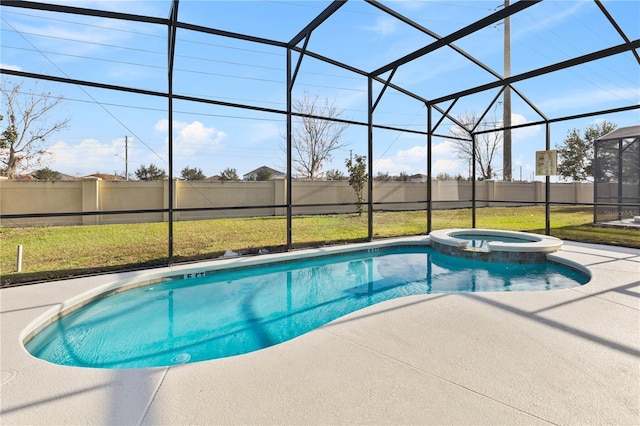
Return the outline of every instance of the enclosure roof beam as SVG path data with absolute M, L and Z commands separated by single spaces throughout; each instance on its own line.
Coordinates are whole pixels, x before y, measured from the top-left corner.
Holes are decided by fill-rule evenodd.
M 307 46 L 310 39 L 311 33 L 309 33 L 305 39 L 302 49 L 299 53 L 298 61 L 297 62 L 295 69 L 292 76 L 291 77 L 288 89 L 293 91 L 293 87 L 299 71 L 303 58 L 304 58 Z
M 173 73 L 173 69 L 175 54 L 176 35 L 177 31 L 175 24 L 177 22 L 178 12 L 179 0 L 173 0 L 169 20 L 169 26 L 168 49 L 168 69 L 170 77 Z
M 96 82 L 28 72 L 17 70 L 2 68 L 0 66 L 0 75 L 9 75 L 21 77 L 62 83 L 117 91 L 165 98 L 169 96 L 166 92 L 162 92 Z M 217 100 L 200 98 L 196 97 L 177 94 L 172 94 L 174 99 L 207 104 L 262 112 L 282 115 L 286 114 L 286 111 L 270 108 L 226 102 Z M 366 125 L 366 123 L 351 120 L 336 118 L 330 118 L 319 116 L 297 113 L 292 113 L 293 116 L 302 117 L 308 117 L 316 119 L 327 120 L 348 124 L 359 125 Z M 399 130 L 416 133 L 415 131 L 402 129 L 393 127 L 384 127 L 388 129 Z
M 17 0 L 0 0 L 0 5 L 5 6 L 46 11 L 109 18 L 166 25 L 169 25 L 169 19 L 115 12 L 68 6 L 27 1 Z M 177 21 L 173 24 L 178 28 L 230 38 L 278 47 L 287 48 L 288 44 L 284 42 L 227 31 Z M 365 71 L 326 57 L 313 52 L 304 50 L 296 46 L 290 48 L 306 55 L 357 74 L 363 76 L 370 75 Z M 427 102 L 427 100 L 411 92 L 390 83 L 389 86 L 405 94 L 423 102 Z M 344 4 L 344 1 L 335 1 L 335 11 Z M 382 79 L 375 77 L 373 78 L 384 84 L 388 84 Z M 329 13 L 323 20 L 330 16 Z M 318 21 L 318 26 L 321 22 L 322 21 Z
M 207 33 L 224 37 L 234 38 L 257 43 L 292 49 L 302 55 L 311 57 L 362 76 L 367 76 L 370 74 L 365 71 L 344 63 L 335 60 L 306 49 L 307 43 L 301 48 L 295 45 L 273 40 L 256 37 L 190 24 L 179 22 L 175 25 L 180 28 Z M 334 12 L 346 2 L 343 1 L 336 1 L 320 15 L 311 23 L 317 22 L 316 26 L 328 18 Z M 377 81 L 387 85 L 402 93 L 425 103 L 429 101 L 411 92 L 396 85 L 390 83 L 379 77 L 372 77 Z M 300 34 L 304 36 L 305 32 L 303 30 Z M 309 23 L 306 29 L 311 28 Z M 336 9 L 331 9 L 333 5 Z M 324 16 L 326 12 L 328 16 Z
M 393 69 L 388 78 L 384 84 L 376 100 L 373 104 L 372 109 L 372 111 L 375 111 L 379 102 L 381 101 L 382 97 L 386 90 L 389 86 L 394 75 L 398 68 L 394 68 L 396 69 Z
M 215 29 L 198 25 L 181 22 L 176 22 L 176 26 L 179 28 L 215 35 L 225 37 L 263 44 L 284 48 L 288 47 L 286 43 L 274 40 L 237 33 Z
M 432 131 L 440 125 L 445 118 L 449 118 L 452 122 L 463 130 L 467 132 L 472 137 L 472 132 L 466 128 L 466 124 L 463 123 L 453 116 L 449 115 L 450 111 L 458 100 L 457 98 L 449 107 L 446 111 L 436 105 L 425 105 L 428 109 L 428 107 L 432 107 L 442 114 L 442 118 L 438 121 L 437 126 L 432 129 Z M 464 140 L 469 140 L 464 138 L 456 137 L 452 136 L 451 138 L 455 139 Z M 434 136 L 440 136 L 438 135 L 432 134 Z
M 640 104 L 604 110 L 594 111 L 585 113 L 548 119 L 543 121 L 531 122 L 511 126 L 510 129 L 515 129 L 547 124 L 550 124 L 558 122 L 568 121 L 585 118 L 609 114 L 613 114 L 640 109 Z M 485 133 L 491 133 L 497 131 L 494 129 L 490 129 L 488 130 L 483 130 L 475 132 L 474 134 L 479 135 Z
M 536 105 L 527 98 L 518 90 L 513 86 L 509 85 L 514 92 L 530 107 L 542 118 L 546 120 L 547 118 L 545 114 L 541 111 L 539 109 Z
M 89 81 L 28 72 L 4 68 L 0 68 L 0 75 L 11 75 L 26 78 L 37 79 L 81 86 L 91 87 L 103 89 L 157 97 L 167 98 L 168 94 L 164 92 L 136 88 Z M 172 98 L 176 99 L 196 102 L 215 105 L 263 112 L 277 114 L 284 114 L 284 111 L 270 108 L 239 104 L 209 99 L 200 98 L 176 94 L 173 94 Z
M 346 0 L 335 0 L 326 8 L 315 18 L 301 31 L 294 37 L 291 40 L 288 44 L 288 47 L 292 47 L 295 46 L 312 32 L 316 28 L 320 25 L 341 7 L 346 3 Z
M 306 56 L 308 56 L 338 67 L 344 69 L 362 76 L 368 76 L 368 73 L 365 71 L 352 66 L 332 59 L 309 50 L 303 50 L 301 47 L 294 46 L 290 49 L 300 53 L 304 52 Z
M 457 102 L 457 100 L 454 100 L 445 111 L 440 111 L 442 115 L 441 117 L 432 128 L 432 131 L 435 131 L 449 114 Z
M 152 96 L 167 97 L 167 93 L 143 89 L 139 89 L 128 87 L 83 80 L 81 80 L 44 74 L 35 73 L 11 69 L 5 68 L 0 68 L 0 74 L 10 75 L 15 76 L 33 79 L 37 79 L 62 83 L 113 90 Z
M 370 75 L 365 71 L 349 65 L 340 62 L 308 50 L 304 50 L 305 56 L 311 57 L 354 73 L 366 77 Z M 373 79 L 394 89 L 412 98 L 424 103 L 428 103 L 428 100 L 418 95 L 392 83 L 380 77 L 372 76 Z M 299 52 L 303 52 L 302 48 L 295 46 L 290 49 Z
M 477 121 L 477 122 L 472 131 L 475 131 L 478 127 L 484 120 L 484 119 L 491 109 L 492 106 L 496 103 L 498 99 L 503 93 L 506 87 L 505 85 L 494 97 L 485 110 L 480 116 L 480 117 Z M 505 130 L 502 128 L 495 128 L 494 131 L 500 131 Z
M 428 35 L 437 40 L 442 40 L 443 37 L 423 26 L 400 14 L 394 10 L 380 3 L 376 0 L 365 0 L 366 2 L 390 15 L 408 25 Z M 502 75 L 480 61 L 470 54 L 452 43 L 449 43 L 449 47 L 483 69 L 497 78 L 502 78 Z
M 442 40 L 441 36 L 390 8 L 380 3 L 376 0 L 365 0 L 366 2 L 410 26 L 428 35 L 437 40 Z M 495 77 L 501 79 L 502 75 L 481 62 L 474 57 L 458 47 L 451 43 L 448 46 L 464 57 Z M 443 115 L 434 128 L 434 129 L 438 127 L 445 118 L 449 118 L 457 123 L 457 120 L 449 114 L 455 102 L 445 111 L 438 107 L 433 105 L 431 105 Z M 385 86 L 378 99 L 374 107 L 375 108 L 385 90 L 390 84 L 391 77 L 398 68 L 394 68 L 390 78 L 385 82 Z M 534 110 L 538 111 L 524 96 L 523 98 Z M 379 77 L 373 77 L 377 80 L 380 81 Z M 424 100 L 425 104 L 429 104 L 426 100 Z M 397 89 L 395 86 L 391 85 L 393 87 Z M 408 95 L 408 93 L 402 92 Z
M 440 48 L 445 46 L 449 46 L 453 42 L 504 19 L 505 18 L 521 11 L 538 3 L 543 0 L 535 0 L 527 1 L 521 0 L 486 17 L 449 35 L 444 37 L 429 45 L 415 51 L 372 72 L 371 75 L 379 75 L 412 61 Z
M 594 0 L 596 4 L 608 20 L 627 44 L 631 43 L 631 41 L 624 32 L 617 22 L 608 11 L 605 7 L 600 0 Z M 640 65 L 640 55 L 635 50 L 631 50 L 637 61 Z
M 108 18 L 132 21 L 167 25 L 169 19 L 163 18 L 145 16 L 125 13 L 85 8 L 53 4 L 49 4 L 29 1 L 13 0 L 2 0 L 0 3 L 3 6 L 16 7 L 20 8 L 72 14 L 88 16 Z
M 166 25 L 169 25 L 169 19 L 124 13 L 60 5 L 18 0 L 1 0 L 0 5 L 5 6 L 55 12 L 116 19 Z M 199 32 L 264 44 L 280 47 L 287 47 L 287 43 L 268 39 L 220 30 L 210 28 L 197 25 L 180 22 L 175 22 L 176 27 Z
M 577 57 L 571 59 L 506 78 L 500 81 L 496 81 L 438 98 L 432 100 L 431 103 L 435 104 L 474 94 L 512 83 L 529 79 L 546 74 L 572 67 L 622 53 L 626 51 L 640 47 L 640 39 L 631 42 L 615 46 L 588 54 Z
M 429 102 L 427 99 L 420 96 L 410 91 L 388 81 L 378 76 L 374 76 L 370 76 L 375 80 L 381 83 L 386 85 L 391 88 L 412 98 L 426 104 Z

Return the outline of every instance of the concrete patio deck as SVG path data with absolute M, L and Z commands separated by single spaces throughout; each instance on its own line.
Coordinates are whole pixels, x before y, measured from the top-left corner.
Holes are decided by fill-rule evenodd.
M 558 255 L 589 267 L 594 277 L 583 287 L 545 292 L 526 292 L 420 295 L 389 301 L 349 315 L 291 341 L 264 350 L 230 358 L 163 368 L 128 370 L 109 370 L 63 367 L 34 358 L 25 351 L 18 337 L 21 331 L 40 314 L 63 301 L 114 278 L 105 276 L 0 290 L 1 354 L 1 425 L 33 424 L 132 424 L 588 424 L 640 424 L 640 251 L 566 242 Z

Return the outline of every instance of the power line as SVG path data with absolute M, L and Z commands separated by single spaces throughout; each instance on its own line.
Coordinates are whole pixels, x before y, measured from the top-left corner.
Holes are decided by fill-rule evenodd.
M 110 116 L 131 133 L 144 145 L 148 148 L 150 152 L 166 163 L 166 161 L 148 145 L 140 138 L 125 124 L 117 117 L 113 114 L 91 95 L 85 88 L 81 86 L 76 86 L 91 99 L 93 100 L 95 104 L 99 106 Z M 15 31 L 20 36 L 30 45 L 37 51 L 55 68 L 65 76 L 69 77 L 65 72 L 52 61 L 50 60 L 48 56 L 38 50 L 36 46 L 31 43 L 26 37 L 19 32 L 8 22 L 2 16 L 2 21 Z
M 156 65 L 144 64 L 118 60 L 92 57 L 84 55 L 77 55 L 40 50 L 36 48 L 30 49 L 6 45 L 2 47 L 5 48 L 28 51 L 34 51 L 43 54 L 57 55 L 62 56 L 99 61 L 110 63 L 144 67 L 164 70 L 167 67 Z M 212 76 L 263 82 L 278 84 L 285 84 L 284 76 L 282 80 L 243 76 L 235 74 L 216 73 L 198 70 L 182 68 L 175 68 L 175 72 L 185 72 Z M 184 56 L 187 58 L 246 67 L 259 69 L 280 70 L 284 73 L 284 70 L 274 67 L 268 67 L 257 65 L 228 61 L 215 60 L 203 58 Z M 325 89 L 331 89 L 366 93 L 364 89 L 355 89 L 350 87 L 332 86 L 299 82 L 298 86 L 315 87 L 319 87 Z M 82 41 L 78 42 L 94 44 L 101 46 L 107 46 L 147 53 L 160 54 L 164 55 L 164 52 L 153 51 L 144 49 L 137 49 L 121 46 L 109 45 L 102 43 L 93 43 Z M 353 79 L 359 78 L 354 76 L 341 76 L 333 74 L 306 72 L 300 74 Z M 57 37 L 49 37 L 53 38 L 71 41 L 79 41 L 74 39 L 69 39 Z M 183 57 L 180 54 L 176 57 Z M 26 33 L 33 35 L 33 33 Z
M 548 27 L 545 23 L 538 20 L 527 11 L 523 11 L 524 15 L 528 17 L 539 26 L 544 27 L 545 31 L 553 35 L 556 40 L 563 40 L 566 46 L 570 48 L 573 53 L 581 53 L 580 49 Z M 566 56 L 573 56 L 561 48 L 559 43 L 551 43 L 525 27 L 519 27 L 519 29 L 525 31 L 545 44 L 550 48 Z M 620 99 L 625 99 L 608 89 L 603 87 L 598 83 L 587 78 L 582 74 L 578 73 L 572 68 L 567 70 L 577 77 L 610 94 Z M 632 81 L 625 75 L 619 73 L 617 69 L 613 69 L 609 67 L 601 61 L 596 64 L 603 67 L 612 73 L 635 86 L 636 82 Z M 591 63 L 582 64 L 583 68 L 588 69 L 599 77 L 603 81 L 614 82 L 609 76 L 600 74 Z M 518 40 L 518 43 L 525 46 L 550 61 L 552 59 L 543 51 L 541 51 L 532 46 Z M 583 23 L 571 14 L 569 14 L 570 17 L 583 25 Z M 556 7 L 560 7 L 563 11 L 568 12 L 557 3 L 553 3 Z M 598 34 L 592 31 L 595 34 L 602 40 L 607 41 Z

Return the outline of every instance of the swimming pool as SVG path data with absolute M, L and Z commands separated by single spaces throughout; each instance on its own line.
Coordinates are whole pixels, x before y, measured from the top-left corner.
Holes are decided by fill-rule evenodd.
M 56 364 L 100 368 L 133 368 L 166 366 L 233 356 L 261 349 L 289 340 L 347 314 L 390 299 L 417 294 L 492 291 L 539 291 L 573 287 L 587 283 L 588 276 L 568 267 L 551 262 L 532 264 L 494 263 L 469 260 L 444 255 L 427 246 L 418 245 L 385 248 L 232 269 L 192 273 L 184 277 L 162 280 L 102 297 L 69 312 L 41 329 L 36 325 L 26 333 L 25 346 L 32 355 Z

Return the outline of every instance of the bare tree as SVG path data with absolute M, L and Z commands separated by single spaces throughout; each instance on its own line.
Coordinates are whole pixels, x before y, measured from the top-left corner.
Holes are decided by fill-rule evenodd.
M 7 124 L 0 137 L 0 159 L 7 177 L 12 178 L 18 171 L 22 171 L 36 165 L 41 165 L 47 153 L 45 147 L 46 139 L 52 134 L 67 127 L 70 119 L 66 118 L 52 123 L 47 121 L 48 114 L 54 109 L 59 106 L 63 99 L 61 96 L 54 96 L 45 91 L 39 93 L 36 84 L 26 93 L 20 92 L 24 83 L 13 84 L 3 81 L 0 87 L 6 111 Z M 0 121 L 4 121 L 5 117 L 0 115 Z
M 292 137 L 292 154 L 295 170 L 304 177 L 313 180 L 321 176 L 321 171 L 324 163 L 331 160 L 334 151 L 347 145 L 341 142 L 342 136 L 348 125 L 331 119 L 337 119 L 342 113 L 335 105 L 335 101 L 325 99 L 322 103 L 317 96 L 313 97 L 305 92 L 301 98 L 294 102 L 293 107 L 296 113 L 302 114 L 299 125 L 294 127 Z
M 480 175 L 483 180 L 492 179 L 496 174 L 492 164 L 502 145 L 502 131 L 483 133 L 476 136 L 475 157 L 476 165 Z M 473 112 L 470 113 L 466 112 L 457 116 L 457 120 L 463 124 L 467 130 L 464 129 L 459 126 L 454 126 L 449 132 L 454 136 L 460 138 L 470 138 L 468 130 L 474 129 L 479 122 L 479 118 L 477 114 Z M 454 145 L 454 149 L 459 158 L 471 164 L 473 153 L 473 145 L 471 140 L 467 140 L 451 139 Z M 484 130 L 497 127 L 492 123 L 488 123 L 484 121 L 479 123 L 478 130 Z

